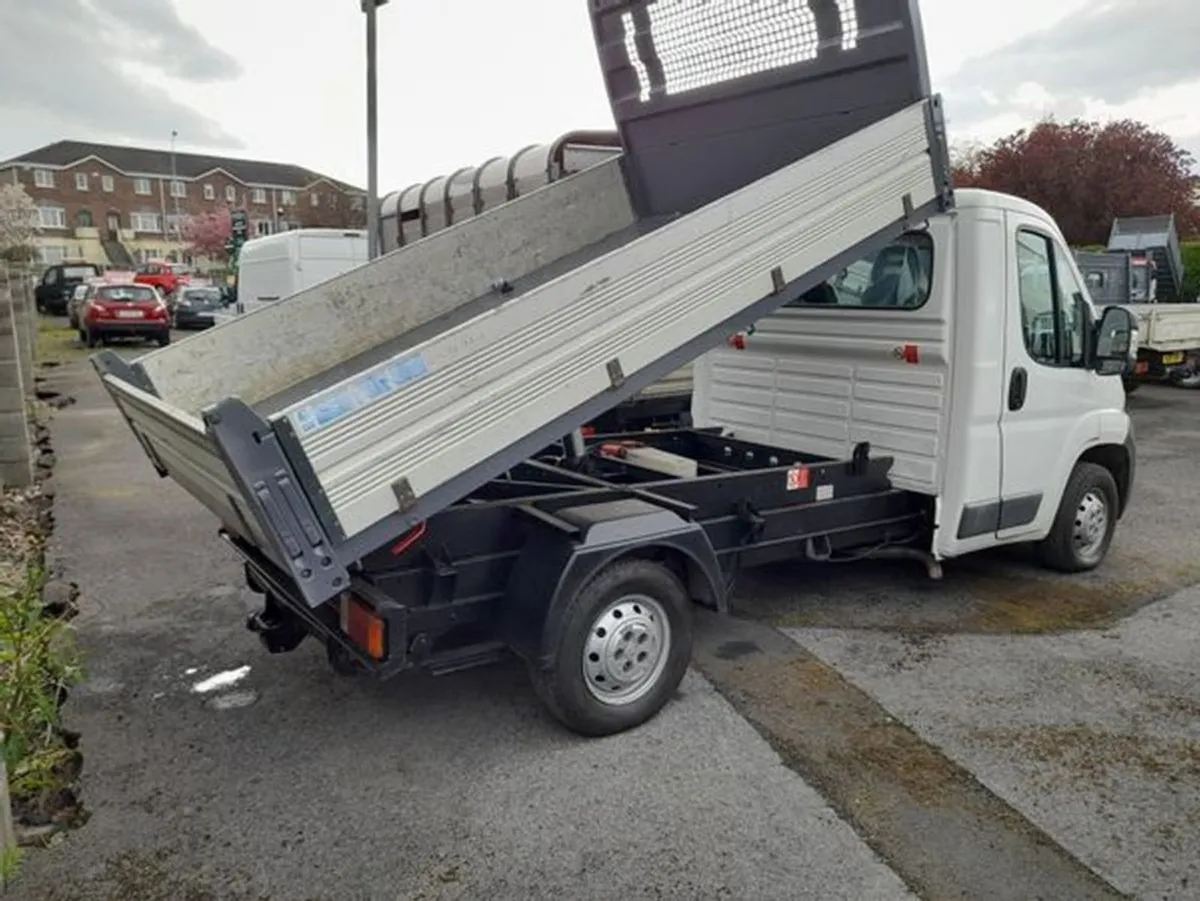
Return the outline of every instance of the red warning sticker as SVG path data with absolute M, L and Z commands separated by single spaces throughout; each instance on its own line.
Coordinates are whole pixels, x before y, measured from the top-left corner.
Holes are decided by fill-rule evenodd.
M 786 489 L 789 491 L 801 490 L 809 487 L 809 478 L 810 474 L 808 469 L 802 466 L 794 466 L 788 470 L 787 474 Z

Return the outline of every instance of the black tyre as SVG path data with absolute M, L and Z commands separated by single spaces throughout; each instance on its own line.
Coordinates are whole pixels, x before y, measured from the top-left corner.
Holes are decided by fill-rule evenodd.
M 1133 378 L 1123 378 L 1123 384 L 1125 392 L 1128 395 L 1136 392 L 1141 387 L 1141 382 Z
M 102 343 L 102 338 L 90 329 L 85 330 L 85 343 L 90 348 L 94 348 L 98 346 Z
M 169 332 L 165 332 L 157 337 L 156 341 L 159 347 L 164 347 L 170 344 L 171 340 L 171 336 Z
M 567 604 L 554 663 L 548 670 L 530 670 L 535 691 L 555 717 L 571 730 L 586 736 L 610 735 L 640 725 L 655 715 L 674 694 L 690 662 L 693 637 L 692 604 L 677 576 L 660 564 L 639 558 L 616 561 L 603 569 Z
M 1045 566 L 1063 572 L 1080 572 L 1093 569 L 1101 563 L 1106 555 L 1115 530 L 1119 500 L 1117 486 L 1110 472 L 1097 464 L 1082 462 L 1076 465 L 1069 479 L 1050 533 L 1038 546 L 1039 557 Z

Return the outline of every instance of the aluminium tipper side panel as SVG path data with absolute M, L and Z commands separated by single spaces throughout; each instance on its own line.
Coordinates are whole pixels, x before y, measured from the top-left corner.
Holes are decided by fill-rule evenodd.
M 302 292 L 141 357 L 133 366 L 164 402 L 194 414 L 231 396 L 253 406 L 488 293 L 494 282 L 515 281 L 635 223 L 616 159 L 543 187 Z
M 830 275 L 844 261 L 897 236 L 910 216 L 921 217 L 952 202 L 942 177 L 945 153 L 936 98 L 897 114 L 536 289 L 284 411 L 275 429 L 295 434 L 292 458 L 303 457 L 333 518 L 331 530 L 348 539 L 399 513 L 392 533 L 434 513 L 539 448 L 690 361 L 728 334 Z
M 594 36 L 607 91 L 624 150 L 627 181 L 638 215 L 649 216 L 688 212 L 923 100 L 931 94 L 918 0 L 796 0 L 792 2 L 751 2 L 736 0 L 588 0 Z

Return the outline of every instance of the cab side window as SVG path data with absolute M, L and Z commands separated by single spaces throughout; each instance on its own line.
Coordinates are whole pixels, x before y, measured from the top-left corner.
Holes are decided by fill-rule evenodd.
M 1079 368 L 1084 365 L 1087 322 L 1086 312 L 1087 304 L 1085 291 L 1077 279 L 1066 251 L 1056 241 L 1053 245 L 1055 264 L 1055 270 L 1061 307 L 1059 315 L 1061 349 L 1060 364 Z
M 1074 276 L 1064 251 L 1048 236 L 1022 228 L 1016 236 L 1017 275 L 1024 343 L 1030 356 L 1039 363 L 1057 366 L 1079 366 L 1083 365 L 1086 322 L 1084 293 Z

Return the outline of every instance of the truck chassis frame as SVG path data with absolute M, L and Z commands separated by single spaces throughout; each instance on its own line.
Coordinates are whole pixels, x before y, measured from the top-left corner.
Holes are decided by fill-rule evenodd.
M 366 556 L 351 569 L 350 589 L 334 601 L 312 608 L 291 578 L 252 546 L 226 529 L 221 534 L 244 559 L 248 586 L 264 595 L 264 608 L 247 622 L 270 652 L 293 651 L 308 634 L 321 641 L 335 670 L 389 678 L 412 668 L 443 673 L 494 662 L 511 652 L 526 661 L 535 679 L 558 668 L 564 614 L 596 579 L 621 561 L 637 560 L 673 575 L 691 601 L 726 613 L 738 568 L 800 557 L 829 562 L 885 555 L 910 557 L 925 562 L 936 577 L 939 567 L 916 543 L 931 528 L 931 500 L 889 484 L 890 457 L 871 458 L 867 443 L 858 444 L 850 460 L 832 460 L 724 436 L 716 428 L 627 433 L 564 440 L 505 473 L 385 547 Z M 677 679 L 659 686 L 659 698 L 630 710 L 566 712 L 547 704 L 569 727 L 586 734 L 603 734 L 636 725 L 655 713 L 674 690 Z M 673 478 L 604 454 L 604 449 L 629 442 L 696 461 L 697 477 Z M 690 605 L 676 631 L 676 654 L 690 660 Z M 378 631 L 376 640 L 353 632 L 364 616 Z

